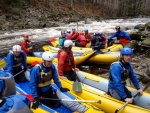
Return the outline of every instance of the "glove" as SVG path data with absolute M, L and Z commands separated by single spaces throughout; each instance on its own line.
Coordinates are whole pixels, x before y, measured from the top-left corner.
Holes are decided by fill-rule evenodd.
M 89 40 L 87 39 L 86 38 L 86 42 L 89 43 Z
M 99 48 L 98 44 L 96 47 L 95 45 L 95 48 Z
M 39 102 L 38 98 L 35 98 L 33 102 L 32 108 L 35 109 L 37 109 L 39 105 L 40 102 Z
M 64 92 L 71 91 L 67 88 L 62 88 L 61 86 L 60 91 L 62 92 Z

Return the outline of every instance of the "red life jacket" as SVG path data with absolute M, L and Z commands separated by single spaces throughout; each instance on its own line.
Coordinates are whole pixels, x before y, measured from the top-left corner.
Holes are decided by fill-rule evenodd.
M 79 33 L 77 32 L 73 32 L 71 35 L 71 40 L 75 40 L 79 35 Z
M 86 39 L 84 35 L 79 35 L 76 40 L 77 41 L 81 44 L 81 45 L 86 46 Z
M 91 36 L 88 32 L 88 34 L 85 34 L 85 38 L 88 39 L 89 43 L 91 40 Z
M 28 42 L 24 41 L 21 43 L 22 50 L 26 53 L 29 53 L 31 51 L 28 49 L 29 45 L 28 47 Z
M 67 39 L 71 40 L 71 34 L 67 34 L 66 38 L 67 36 Z
M 69 71 L 73 68 L 75 68 L 74 58 L 73 54 L 71 50 L 68 52 L 65 51 L 61 49 L 61 50 L 58 51 L 58 71 L 59 75 L 62 75 L 62 72 L 65 71 Z M 61 57 L 63 57 L 61 55 L 63 51 L 63 56 L 67 57 L 64 59 L 64 62 Z
M 106 42 L 106 38 L 105 34 L 101 34 L 101 37 L 103 37 L 102 44 L 104 44 L 105 46 Z

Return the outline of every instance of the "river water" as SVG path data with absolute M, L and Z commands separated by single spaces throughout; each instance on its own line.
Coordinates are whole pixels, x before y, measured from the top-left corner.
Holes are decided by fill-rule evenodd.
M 37 40 L 43 38 L 44 41 L 45 37 L 47 38 L 56 37 L 60 36 L 61 30 L 65 30 L 69 29 L 76 28 L 78 32 L 85 30 L 83 29 L 88 29 L 91 34 L 96 32 L 98 31 L 102 33 L 105 33 L 107 38 L 113 33 L 115 32 L 115 26 L 120 26 L 122 30 L 126 31 L 127 33 L 131 33 L 139 31 L 133 28 L 139 24 L 144 24 L 150 22 L 150 18 L 133 18 L 131 19 L 108 19 L 101 21 L 93 21 L 89 19 L 88 18 L 85 24 L 85 21 L 75 22 L 77 23 L 64 24 L 60 23 L 60 27 L 43 28 L 39 29 L 28 29 L 18 30 L 4 31 L 0 31 L 0 39 L 5 37 L 9 37 L 23 35 L 21 34 L 27 33 L 30 35 L 30 39 L 33 40 Z M 108 72 L 109 65 L 97 65 L 92 66 L 92 64 L 88 64 L 88 66 L 83 66 L 79 67 L 81 70 L 86 71 L 91 73 L 101 75 L 106 73 L 104 72 Z M 12 40 L 7 40 L 8 44 L 10 44 Z M 22 40 L 24 38 L 18 38 L 18 40 Z
M 150 18 L 134 18 L 132 19 L 109 19 L 101 21 L 93 21 L 89 19 L 88 18 L 86 22 L 89 24 L 85 24 L 85 21 L 75 22 L 77 23 L 64 24 L 60 23 L 60 27 L 43 28 L 39 29 L 28 29 L 18 30 L 4 31 L 0 31 L 0 38 L 5 37 L 11 35 L 20 35 L 24 33 L 27 33 L 32 35 L 31 37 L 41 38 L 38 36 L 47 37 L 51 37 L 60 36 L 60 30 L 63 30 L 75 28 L 79 31 L 83 31 L 84 29 L 88 29 L 90 33 L 93 33 L 98 31 L 104 33 L 111 35 L 114 31 L 115 33 L 115 26 L 120 26 L 122 30 L 124 30 L 128 33 L 136 32 L 138 30 L 133 29 L 134 27 L 135 26 L 139 24 L 144 24 L 148 22 L 150 22 Z

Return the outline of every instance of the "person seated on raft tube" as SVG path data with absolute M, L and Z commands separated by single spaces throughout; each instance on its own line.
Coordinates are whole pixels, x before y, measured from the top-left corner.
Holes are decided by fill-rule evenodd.
M 125 32 L 120 30 L 120 26 L 117 26 L 115 27 L 116 31 L 113 35 L 108 38 L 108 44 L 109 46 L 113 44 L 113 43 L 117 43 L 126 44 L 130 42 L 132 43 L 130 36 Z M 115 36 L 117 39 L 118 40 L 112 40 Z
M 140 86 L 135 74 L 130 63 L 131 57 L 133 54 L 133 50 L 130 48 L 123 48 L 120 53 L 121 55 L 120 60 L 111 64 L 110 68 L 109 72 L 110 71 L 109 81 L 108 86 L 108 93 L 113 97 L 118 99 L 129 103 L 133 103 L 133 101 L 131 93 L 126 87 L 126 81 L 128 77 L 132 82 L 137 90 L 138 93 L 142 95 L 143 91 L 140 88 Z
M 0 70 L 0 98 L 7 97 L 5 96 L 15 95 L 16 94 L 15 81 L 13 75 L 8 72 L 6 72 L 2 70 Z
M 86 45 L 86 39 L 84 35 L 84 32 L 80 32 L 79 36 L 75 39 L 75 46 L 81 47 L 85 47 Z
M 53 79 L 55 84 L 60 88 L 60 91 L 65 92 L 69 91 L 69 89 L 67 88 L 63 88 L 61 83 L 58 77 L 57 71 L 53 63 L 52 62 L 54 58 L 53 54 L 50 52 L 47 51 L 42 54 L 42 58 L 43 62 L 39 64 L 38 64 L 31 68 L 30 73 L 30 79 L 29 84 L 31 89 L 31 93 L 34 99 L 32 107 L 34 109 L 38 108 L 40 102 L 44 104 L 49 107 L 60 107 L 60 101 L 52 100 L 41 100 L 37 99 L 40 97 L 47 98 L 53 98 L 58 99 L 56 92 L 56 89 L 52 87 L 51 82 L 52 78 Z
M 9 72 L 14 75 L 17 74 L 19 75 L 16 75 L 15 77 L 15 81 L 17 82 L 21 82 L 26 81 L 25 74 L 23 73 L 27 70 L 26 57 L 26 53 L 21 50 L 21 46 L 19 45 L 14 45 L 12 49 L 7 55 L 6 62 L 6 67 L 3 69 Z M 21 72 L 21 71 L 23 72 L 19 74 L 18 73 Z
M 65 31 L 61 31 L 61 37 L 59 37 L 59 41 L 58 46 L 60 48 L 62 48 L 63 45 L 65 40 L 67 39 L 66 36 L 66 32 Z
M 24 34 L 23 37 L 24 37 L 24 41 L 22 42 L 21 43 L 22 50 L 29 56 L 33 56 L 32 50 L 32 46 L 30 46 L 31 42 L 29 39 L 29 35 L 28 34 Z
M 67 29 L 66 34 L 67 39 L 71 40 L 71 30 Z
M 103 34 L 98 33 L 100 32 L 96 32 L 91 41 L 91 46 L 92 48 L 97 54 L 100 53 L 100 49 L 103 49 L 105 47 L 106 39 L 103 35 Z
M 70 40 L 66 40 L 64 43 L 64 47 L 60 50 L 58 52 L 58 72 L 60 77 L 62 78 L 66 78 L 72 81 L 76 81 L 77 77 L 76 72 L 74 71 L 79 71 L 78 67 L 77 69 L 76 66 L 74 59 L 73 53 L 71 49 L 72 49 L 73 42 Z
M 25 96 L 19 95 L 11 95 L 11 96 L 0 98 L 0 113 L 32 113 L 34 112 L 29 109 L 30 102 Z
M 74 27 L 73 29 L 72 27 L 72 31 L 70 39 L 73 40 L 75 40 L 79 35 L 79 34 Z
M 0 113 L 7 113 L 5 112 L 10 113 L 32 113 L 32 111 L 28 108 L 30 107 L 28 107 L 30 103 L 28 99 L 26 97 L 19 95 L 14 95 L 16 94 L 16 90 L 15 83 L 13 75 L 8 72 L 6 72 L 2 70 L 0 70 Z
M 84 32 L 85 34 L 84 35 L 86 39 L 87 44 L 88 43 L 91 42 L 91 38 L 92 39 L 90 34 L 88 33 L 88 29 L 85 29 Z

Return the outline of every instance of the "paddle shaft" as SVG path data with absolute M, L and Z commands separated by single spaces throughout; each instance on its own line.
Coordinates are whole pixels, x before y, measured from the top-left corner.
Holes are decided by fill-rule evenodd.
M 84 61 L 80 64 L 78 65 L 82 65 L 86 62 L 91 58 L 94 56 L 95 56 L 95 52 L 92 53 L 94 54 L 92 54 Z
M 125 107 L 128 103 L 127 101 L 125 104 L 124 104 L 119 108 L 114 112 L 117 113 L 118 113 L 118 111 Z M 143 90 L 143 92 L 149 87 L 150 83 L 150 81 L 145 87 Z M 138 94 L 139 96 L 139 92 L 135 94 L 132 98 L 133 100 Z
M 14 77 L 15 77 L 21 73 L 25 71 L 23 70 L 14 75 Z M 32 67 L 32 66 L 31 64 L 28 68 Z
M 24 71 L 23 69 L 22 71 L 21 71 L 14 75 L 14 77 L 15 77 Z
M 0 68 L 3 68 L 6 64 L 5 60 L 3 59 L 1 60 L 0 61 Z
M 75 102 L 83 102 L 96 103 L 101 103 L 101 101 L 99 100 L 77 100 L 65 99 L 60 99 L 48 98 L 41 98 L 39 99 L 46 100 L 51 100 L 62 101 Z

